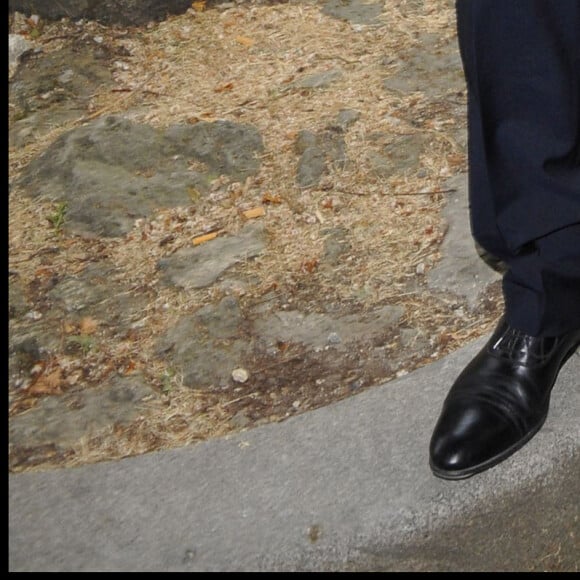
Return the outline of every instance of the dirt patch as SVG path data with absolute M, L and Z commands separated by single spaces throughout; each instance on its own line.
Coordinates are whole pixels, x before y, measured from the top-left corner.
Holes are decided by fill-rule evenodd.
M 453 2 L 386 0 L 382 8 L 340 12 L 340 5 L 310 3 L 218 5 L 210 10 L 197 2 L 187 14 L 139 29 L 125 29 L 86 22 L 33 23 L 16 17 L 10 31 L 29 35 L 54 63 L 41 84 L 38 71 L 28 78 L 22 70 L 11 82 L 24 84 L 10 101 L 10 182 L 15 185 L 23 169 L 64 133 L 112 113 L 162 130 L 177 123 L 194 124 L 226 120 L 256 127 L 265 143 L 258 172 L 241 181 L 217 174 L 210 187 L 213 196 L 200 212 L 188 206 L 157 209 L 152 216 L 136 220 L 130 232 L 114 238 L 67 233 L 65 207 L 44 196 L 30 197 L 13 184 L 10 194 L 11 333 L 16 334 L 50 311 L 57 279 L 86 275 L 90 264 L 106 262 L 109 269 L 99 278 L 122 286 L 139 309 L 139 325 L 107 318 L 107 312 L 75 318 L 66 314 L 52 322 L 49 351 L 41 353 L 32 340 L 18 342 L 19 370 L 10 383 L 10 420 L 15 426 L 27 416 L 46 422 L 48 412 L 100 407 L 87 395 L 110 383 L 118 390 L 118 377 L 149 386 L 127 417 L 81 430 L 72 441 L 44 435 L 10 448 L 10 468 L 15 471 L 78 465 L 184 445 L 284 418 L 352 396 L 440 358 L 490 329 L 502 302 L 496 285 L 474 303 L 450 292 L 437 292 L 427 284 L 427 275 L 440 261 L 446 225 L 440 213 L 447 199 L 446 180 L 465 170 L 465 98 L 455 43 Z M 229 297 L 235 300 L 241 318 L 236 330 L 248 345 L 242 367 L 227 369 L 228 380 L 201 390 L 185 383 L 183 366 L 160 353 L 160 340 L 181 321 L 209 307 L 217 309 Z M 186 290 L 162 284 L 158 263 L 203 241 L 210 245 L 214 232 L 236 236 L 250 223 L 260 222 L 267 235 L 267 250 L 250 260 L 239 262 L 219 282 Z M 260 324 L 274 313 L 288 312 L 295 327 L 327 329 L 324 343 L 279 334 L 271 337 Z M 354 336 L 357 325 L 374 313 L 396 307 L 401 313 L 382 331 Z M 326 322 L 341 322 L 342 335 Z M 351 327 L 347 353 L 342 347 Z M 232 336 L 212 338 L 226 344 Z M 447 66 L 435 66 L 438 54 Z M 25 425 L 38 434 L 39 425 Z

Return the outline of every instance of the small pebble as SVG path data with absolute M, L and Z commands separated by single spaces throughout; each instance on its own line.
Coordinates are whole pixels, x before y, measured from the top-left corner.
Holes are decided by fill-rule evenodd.
M 232 371 L 232 377 L 234 381 L 240 383 L 244 383 L 248 380 L 249 376 L 249 374 L 247 370 L 242 368 L 238 368 Z

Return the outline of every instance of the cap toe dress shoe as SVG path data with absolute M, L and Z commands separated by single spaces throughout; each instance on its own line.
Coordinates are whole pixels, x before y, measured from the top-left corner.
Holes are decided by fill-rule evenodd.
M 436 476 L 446 479 L 463 479 L 492 467 L 516 452 L 540 430 L 548 414 L 551 391 L 561 367 L 580 345 L 580 328 L 558 337 L 532 337 L 510 327 L 502 317 L 488 342 L 457 378 L 445 400 L 431 439 L 429 450 L 431 469 Z

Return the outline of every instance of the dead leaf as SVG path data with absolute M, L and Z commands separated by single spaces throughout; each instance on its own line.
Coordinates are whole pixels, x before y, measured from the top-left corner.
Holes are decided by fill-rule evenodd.
M 173 234 L 169 234 L 159 241 L 159 246 L 162 247 L 174 241 L 175 240 L 175 236 Z
M 43 267 L 36 269 L 35 274 L 36 277 L 41 278 L 41 277 L 46 278 L 51 276 L 55 274 L 54 273 L 52 269 L 47 267 Z
M 447 157 L 447 160 L 450 166 L 453 167 L 461 166 L 465 161 L 465 156 L 461 154 L 452 154 Z
M 198 245 L 206 242 L 216 238 L 218 236 L 219 232 L 220 231 L 214 231 L 195 237 L 193 240 L 193 245 Z
M 63 323 L 63 330 L 66 334 L 70 334 L 78 332 L 75 324 L 67 321 L 66 321 L 64 322 Z
M 232 90 L 234 86 L 232 82 L 228 82 L 218 87 L 214 88 L 214 92 L 219 93 L 227 92 Z
M 193 2 L 191 6 L 195 12 L 203 12 L 206 8 L 206 0 L 197 0 Z
M 62 392 L 61 386 L 62 382 L 62 370 L 58 368 L 48 374 L 40 376 L 36 382 L 28 389 L 28 392 L 39 395 L 45 395 L 61 394 Z
M 134 360 L 129 360 L 123 371 L 123 375 L 128 375 L 134 372 L 136 368 L 136 364 Z
M 277 340 L 276 345 L 280 352 L 285 352 L 289 347 L 289 343 L 282 341 L 278 341 Z
M 236 41 L 244 46 L 249 48 L 255 44 L 255 40 L 246 36 L 238 35 L 235 39 Z
M 242 212 L 243 217 L 247 219 L 251 219 L 265 215 L 265 210 L 263 207 L 259 206 Z
M 316 258 L 308 260 L 304 260 L 301 265 L 301 269 L 303 272 L 312 273 L 317 267 L 319 262 Z
M 269 192 L 265 192 L 262 197 L 262 202 L 268 204 L 268 203 L 275 204 L 281 204 L 282 200 L 280 196 Z
M 187 191 L 188 195 L 193 202 L 194 202 L 198 201 L 201 196 L 200 192 L 195 188 L 190 186 Z
M 83 317 L 80 322 L 79 327 L 81 334 L 86 335 L 90 335 L 94 333 L 98 327 L 99 324 L 98 321 L 91 317 Z

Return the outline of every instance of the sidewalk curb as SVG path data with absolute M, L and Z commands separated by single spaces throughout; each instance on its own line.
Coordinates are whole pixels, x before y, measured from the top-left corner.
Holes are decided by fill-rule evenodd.
M 370 571 L 523 571 L 533 569 L 577 570 L 579 564 L 580 512 L 579 504 L 580 432 L 579 355 L 574 356 L 563 369 L 552 396 L 552 407 L 544 428 L 518 453 L 495 468 L 464 481 L 449 482 L 432 477 L 427 464 L 428 439 L 450 381 L 482 345 L 480 339 L 453 354 L 401 378 L 325 408 L 305 413 L 279 424 L 267 425 L 224 439 L 208 441 L 191 447 L 67 470 L 9 476 L 9 571 Z

